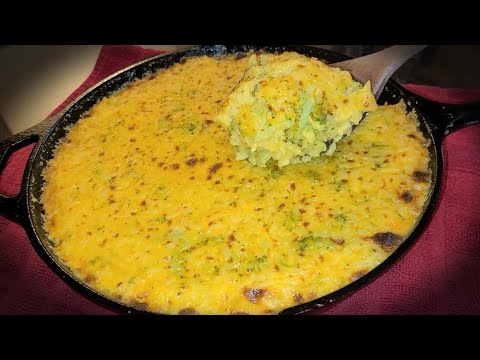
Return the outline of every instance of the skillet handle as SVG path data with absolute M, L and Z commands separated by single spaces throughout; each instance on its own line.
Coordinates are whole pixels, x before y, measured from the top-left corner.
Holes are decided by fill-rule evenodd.
M 0 143 L 0 177 L 7 164 L 9 157 L 16 151 L 26 146 L 39 141 L 48 131 L 55 122 L 60 118 L 61 113 L 47 119 L 40 123 L 1 142 Z M 24 185 L 22 183 L 22 188 L 18 194 L 11 197 L 0 194 L 0 216 L 2 216 L 21 225 L 28 219 L 27 212 Z
M 431 101 L 422 97 L 418 104 L 421 109 L 430 120 L 429 123 L 431 126 L 433 131 L 437 133 L 442 140 L 450 133 L 471 125 L 480 124 L 480 102 L 464 104 L 448 104 Z
M 480 103 L 471 103 L 473 104 L 457 105 L 445 105 L 448 112 L 446 115 L 446 119 L 447 123 L 445 128 L 443 132 L 445 137 L 450 133 L 471 125 L 480 124 Z

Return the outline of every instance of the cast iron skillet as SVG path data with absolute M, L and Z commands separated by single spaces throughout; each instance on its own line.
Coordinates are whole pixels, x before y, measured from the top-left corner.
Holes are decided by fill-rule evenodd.
M 184 58 L 201 55 L 214 56 L 251 50 L 263 50 L 269 52 L 293 51 L 318 58 L 330 63 L 346 60 L 348 57 L 326 50 L 304 46 L 216 46 L 201 46 L 201 47 L 154 57 L 133 65 L 114 74 L 82 94 L 60 113 L 31 128 L 0 143 L 0 174 L 11 153 L 27 145 L 37 142 L 29 158 L 23 177 L 21 189 L 18 195 L 11 197 L 0 196 L 0 214 L 22 226 L 26 231 L 33 246 L 45 263 L 68 284 L 83 295 L 103 306 L 122 313 L 146 313 L 146 311 L 124 304 L 100 294 L 76 277 L 66 266 L 61 263 L 50 247 L 47 235 L 42 227 L 42 206 L 37 200 L 41 196 L 43 180 L 42 171 L 51 157 L 55 145 L 66 133 L 65 127 L 74 123 L 98 101 L 136 78 L 141 78 L 159 69 L 168 67 Z M 294 314 L 325 306 L 361 288 L 395 263 L 412 245 L 419 237 L 431 219 L 438 201 L 443 176 L 442 142 L 449 133 L 466 126 L 480 123 L 480 104 L 462 105 L 451 105 L 436 103 L 420 97 L 404 89 L 391 79 L 379 99 L 379 104 L 387 103 L 394 104 L 401 99 L 405 99 L 409 109 L 415 109 L 419 117 L 421 130 L 426 138 L 431 140 L 429 151 L 431 158 L 432 187 L 422 215 L 413 231 L 393 254 L 382 263 L 364 276 L 347 286 L 327 295 L 307 303 L 286 309 L 280 314 Z

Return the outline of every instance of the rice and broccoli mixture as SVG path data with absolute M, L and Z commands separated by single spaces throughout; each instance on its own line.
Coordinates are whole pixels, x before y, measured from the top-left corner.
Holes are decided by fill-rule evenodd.
M 330 155 L 335 151 L 337 142 L 352 131 L 352 127 L 360 122 L 365 112 L 374 111 L 377 105 L 370 88 L 370 82 L 364 85 L 353 80 L 349 72 L 328 66 L 316 59 L 291 52 L 280 54 L 250 54 L 248 68 L 243 78 L 226 100 L 215 119 L 229 128 L 231 132 L 231 142 L 236 148 L 236 160 L 248 159 L 254 165 L 264 167 L 270 159 L 276 160 L 279 167 L 294 163 L 307 162 L 323 153 Z
M 332 156 L 319 156 L 307 163 L 294 164 L 280 168 L 272 160 L 265 168 L 234 159 L 236 150 L 230 143 L 230 130 L 213 121 L 221 105 L 239 82 L 249 65 L 248 57 L 196 57 L 135 82 L 96 104 L 87 115 L 72 126 L 56 150 L 43 175 L 45 182 L 41 200 L 44 211 L 44 224 L 54 252 L 78 278 L 99 293 L 139 309 L 168 314 L 271 314 L 318 298 L 346 286 L 382 263 L 408 236 L 422 212 L 430 187 L 428 143 L 419 130 L 416 115 L 406 113 L 404 104 L 382 106 L 367 115 L 351 136 L 340 141 Z M 306 90 L 302 98 L 306 114 L 302 126 L 313 131 L 318 127 L 312 118 L 321 112 Z M 362 107 L 368 89 L 360 89 L 342 97 Z M 272 79 L 258 89 L 269 99 L 274 97 Z M 306 64 L 308 59 L 284 53 L 280 59 L 292 58 Z M 341 118 L 360 116 L 353 110 Z M 284 105 L 285 113 L 293 113 L 294 109 Z M 352 86 L 347 76 L 344 87 Z M 301 89 L 310 89 L 306 80 Z M 299 134 L 308 139 L 306 129 Z M 284 155 L 285 160 L 292 158 L 293 153 Z M 324 111 L 331 102 L 323 102 Z M 278 112 L 282 105 L 273 103 Z M 294 127 L 287 132 L 293 137 Z

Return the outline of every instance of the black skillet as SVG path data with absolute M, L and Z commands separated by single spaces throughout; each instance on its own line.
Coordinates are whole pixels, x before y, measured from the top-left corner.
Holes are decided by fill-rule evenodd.
M 42 206 L 37 200 L 41 196 L 43 180 L 42 171 L 50 158 L 55 145 L 66 133 L 65 127 L 74 123 L 99 100 L 117 90 L 125 84 L 159 69 L 168 67 L 184 58 L 201 55 L 214 56 L 231 53 L 262 49 L 268 52 L 294 51 L 332 63 L 348 59 L 348 57 L 322 49 L 304 46 L 222 46 L 217 45 L 200 47 L 192 49 L 153 57 L 122 70 L 96 85 L 81 95 L 60 113 L 31 128 L 0 143 L 0 173 L 4 168 L 9 157 L 13 152 L 25 146 L 36 142 L 27 164 L 19 194 L 13 197 L 0 196 L 0 214 L 22 226 L 25 230 L 34 248 L 46 264 L 69 285 L 86 297 L 103 306 L 122 313 L 146 313 L 145 311 L 122 303 L 98 293 L 79 279 L 64 265 L 58 259 L 50 247 L 48 238 L 42 226 Z M 332 293 L 307 303 L 286 309 L 280 314 L 294 314 L 325 306 L 334 302 L 359 289 L 382 273 L 396 262 L 414 243 L 422 233 L 433 216 L 439 197 L 443 174 L 442 142 L 449 133 L 469 125 L 480 123 L 480 104 L 464 105 L 450 105 L 433 102 L 411 93 L 390 79 L 378 102 L 394 104 L 401 99 L 405 99 L 409 109 L 415 109 L 420 118 L 420 128 L 426 138 L 432 140 L 429 149 L 431 159 L 432 187 L 422 215 L 413 231 L 393 254 L 377 267 L 351 284 Z

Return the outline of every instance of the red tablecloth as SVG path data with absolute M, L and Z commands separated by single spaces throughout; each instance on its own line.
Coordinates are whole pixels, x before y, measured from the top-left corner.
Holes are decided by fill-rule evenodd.
M 428 228 L 414 246 L 401 260 L 375 281 L 346 299 L 328 308 L 323 314 L 480 314 L 480 197 L 477 192 L 480 187 L 480 126 L 476 125 L 459 131 L 448 136 L 444 144 L 444 152 L 446 162 L 444 188 L 437 212 Z M 79 295 L 70 288 L 47 267 L 34 251 L 22 228 L 0 217 L 0 314 L 113 314 Z M 135 46 L 103 46 L 93 71 L 86 81 L 54 112 L 58 111 L 86 89 L 108 75 L 130 64 L 158 53 L 154 51 Z M 11 194 L 18 190 L 23 169 L 33 146 L 29 146 L 13 154 L 0 179 L 0 193 Z M 410 85 L 409 89 L 433 100 L 454 103 L 480 101 L 480 92 L 455 89 L 444 89 L 415 85 Z M 323 312 L 316 309 L 308 314 L 318 314 Z

